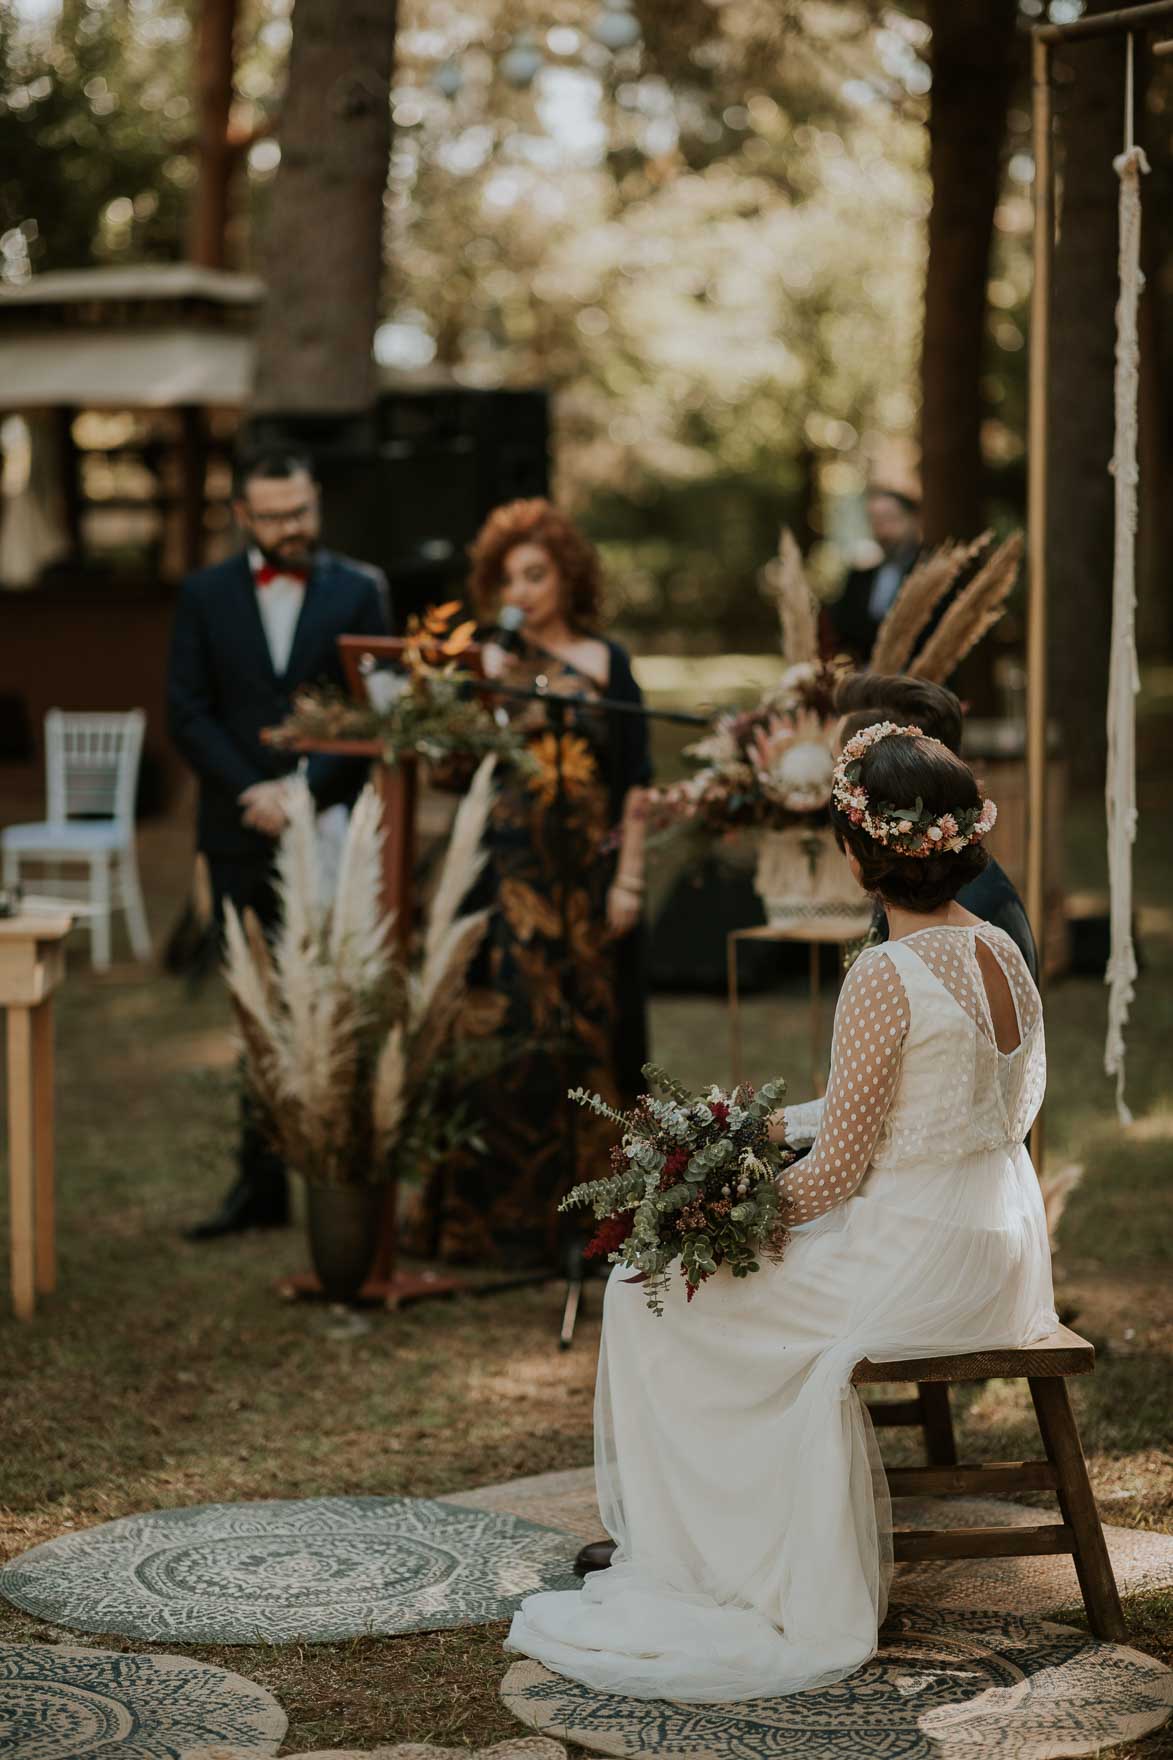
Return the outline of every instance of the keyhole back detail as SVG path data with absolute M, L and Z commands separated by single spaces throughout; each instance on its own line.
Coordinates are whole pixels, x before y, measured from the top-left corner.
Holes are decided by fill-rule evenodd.
M 974 938 L 975 954 L 981 975 L 993 1039 L 999 1051 L 1007 1055 L 1017 1050 L 1023 1039 L 1016 1005 L 1010 984 L 993 950 L 977 934 Z
M 969 1017 L 983 1038 L 1003 1056 L 1012 1057 L 1039 1023 L 1041 1010 L 1037 993 L 1019 951 L 1004 932 L 982 923 L 973 927 L 941 926 L 913 932 L 896 945 L 906 946 L 948 992 Z

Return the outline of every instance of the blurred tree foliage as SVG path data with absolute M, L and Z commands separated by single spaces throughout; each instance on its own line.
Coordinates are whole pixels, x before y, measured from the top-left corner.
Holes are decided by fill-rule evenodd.
M 589 41 L 598 7 L 561 6 L 539 37 L 546 65 L 529 90 L 514 91 L 502 76 L 503 23 L 488 4 L 442 35 L 432 0 L 414 0 L 402 18 L 391 188 L 390 313 L 379 343 L 389 361 L 432 361 L 470 384 L 546 382 L 558 391 L 560 491 L 604 542 L 625 624 L 648 639 L 773 645 L 777 626 L 758 589 L 758 571 L 775 546 L 779 519 L 819 526 L 807 479 L 816 454 L 823 495 L 855 491 L 891 436 L 913 431 L 926 202 L 921 26 L 898 15 L 880 31 L 868 7 L 798 4 L 642 5 L 643 45 L 609 56 Z M 461 90 L 445 98 L 432 81 L 444 60 L 460 69 Z
M 190 194 L 195 181 L 193 24 L 199 0 L 62 0 L 59 12 L 24 12 L 17 0 L 0 0 L 0 278 L 21 279 L 30 272 L 127 262 L 173 260 L 183 255 Z M 245 0 L 233 121 L 254 131 L 277 106 L 281 71 L 290 38 L 284 0 Z M 247 254 L 248 211 L 239 216 L 238 256 Z M 250 181 L 258 187 L 265 182 L 265 151 Z
M 395 125 L 386 208 L 386 289 L 375 351 L 386 371 L 427 371 L 467 385 L 548 384 L 556 394 L 558 489 L 606 546 L 621 617 L 643 641 L 773 646 L 774 621 L 758 587 L 783 517 L 812 539 L 814 566 L 828 586 L 861 533 L 859 493 L 869 474 L 889 475 L 911 453 L 920 411 L 919 361 L 929 204 L 927 123 L 931 52 L 928 0 L 735 0 L 635 0 L 641 41 L 614 51 L 597 40 L 614 0 L 405 0 L 391 98 Z M 198 0 L 70 0 L 37 22 L 13 0 L 0 3 L 0 274 L 181 255 L 194 160 L 192 21 Z M 1029 286 L 1029 96 L 1020 65 L 1008 115 L 980 375 L 987 504 L 998 519 L 1020 517 L 1024 476 L 1025 348 Z M 271 131 L 279 114 L 293 0 L 242 0 L 233 128 L 254 141 L 232 226 L 230 262 L 252 267 L 257 224 L 280 153 Z M 1039 17 L 1044 0 L 1019 0 L 1025 17 Z
M 189 21 L 180 8 L 153 9 L 65 0 L 57 20 L 42 23 L 24 19 L 14 0 L 0 0 L 0 230 L 7 273 L 87 266 L 124 258 L 172 258 L 179 253 L 192 166 L 184 146 L 191 127 L 185 56 Z

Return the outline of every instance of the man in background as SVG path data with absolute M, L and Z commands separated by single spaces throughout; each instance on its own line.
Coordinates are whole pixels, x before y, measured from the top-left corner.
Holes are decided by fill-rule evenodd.
M 909 495 L 895 489 L 879 488 L 870 491 L 867 504 L 868 519 L 874 540 L 882 553 L 879 561 L 871 567 L 851 570 L 839 598 L 827 607 L 827 619 L 833 633 L 835 651 L 850 653 L 856 660 L 867 663 L 877 631 L 919 555 L 922 545 L 919 503 Z
M 286 780 L 298 763 L 297 755 L 265 745 L 261 732 L 287 718 L 297 689 L 313 683 L 345 687 L 336 641 L 342 634 L 375 635 L 387 632 L 386 581 L 379 571 L 331 553 L 320 546 L 320 494 L 307 458 L 281 450 L 258 453 L 242 462 L 236 476 L 234 513 L 247 547 L 226 562 L 198 571 L 184 582 L 174 625 L 168 675 L 168 710 L 171 735 L 199 781 L 197 844 L 207 861 L 217 923 L 229 899 L 239 911 L 252 910 L 267 930 L 275 923 L 274 857 L 286 820 Z M 280 1226 L 289 1217 L 286 1173 L 246 1095 L 243 1110 L 238 1175 L 216 1214 L 188 1231 L 187 1239 L 205 1240 L 246 1228 Z M 306 780 L 320 812 L 352 804 L 366 777 L 364 761 L 313 753 L 306 766 Z

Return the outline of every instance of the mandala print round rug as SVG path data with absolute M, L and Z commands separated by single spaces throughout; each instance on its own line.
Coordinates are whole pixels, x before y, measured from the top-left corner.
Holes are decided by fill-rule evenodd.
M 195 1749 L 228 1742 L 240 1756 L 273 1756 L 287 1727 L 287 1718 L 275 1699 L 262 1688 L 234 1674 L 178 1656 L 129 1654 L 58 1646 L 0 1644 L 0 1755 L 19 1760 L 181 1760 Z
M 181 1508 L 130 1517 L 48 1542 L 12 1561 L 0 1573 L 0 1593 L 23 1611 L 66 1627 L 168 1643 L 322 1642 L 482 1623 L 508 1617 L 526 1595 L 538 1589 L 577 1587 L 571 1568 L 578 1541 L 512 1515 L 411 1498 L 341 1498 Z
M 704 1706 L 614 1697 L 566 1681 L 533 1662 L 515 1664 L 500 1689 L 507 1706 L 529 1727 L 603 1755 L 629 1757 L 654 1754 L 680 1760 L 913 1760 L 1050 1760 L 1054 1757 L 1086 1755 L 1149 1732 L 1165 1721 L 1173 1707 L 1173 1673 L 1149 1657 L 1049 1622 L 988 1614 L 894 1609 L 875 1660 L 847 1681 L 783 1698 Z

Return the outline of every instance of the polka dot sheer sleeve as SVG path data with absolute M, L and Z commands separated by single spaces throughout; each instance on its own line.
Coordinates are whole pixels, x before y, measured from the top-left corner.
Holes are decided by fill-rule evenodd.
M 899 1080 L 902 1053 L 910 1016 L 906 991 L 893 963 L 881 949 L 857 959 L 844 981 L 835 1016 L 830 1075 L 819 1128 L 810 1153 L 784 1174 L 784 1189 L 791 1203 L 788 1219 L 796 1224 L 812 1220 L 844 1201 L 857 1189 L 867 1172 Z

